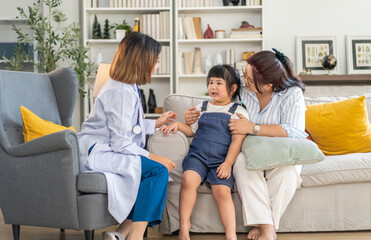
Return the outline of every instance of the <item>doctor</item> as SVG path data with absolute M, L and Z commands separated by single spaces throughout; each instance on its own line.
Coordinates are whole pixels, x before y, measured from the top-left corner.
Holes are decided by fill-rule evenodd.
M 108 202 L 108 209 L 112 216 L 121 224 L 115 232 L 103 232 L 103 240 L 130 239 L 143 239 L 143 235 L 147 225 L 151 226 L 160 223 L 166 197 L 168 177 L 168 172 L 175 168 L 175 163 L 168 158 L 157 156 L 144 150 L 146 134 L 153 134 L 155 129 L 176 118 L 176 114 L 172 112 L 165 113 L 156 120 L 150 120 L 144 119 L 138 85 L 150 83 L 152 74 L 157 70 L 161 45 L 149 36 L 136 32 L 127 35 L 121 42 L 117 50 L 110 69 L 110 78 L 100 91 L 88 119 L 84 122 L 82 131 L 78 134 L 83 171 L 98 171 L 104 173 L 107 180 Z

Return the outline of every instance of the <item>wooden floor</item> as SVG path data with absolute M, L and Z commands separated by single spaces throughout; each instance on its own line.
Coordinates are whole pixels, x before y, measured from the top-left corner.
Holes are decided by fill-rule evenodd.
M 59 229 L 45 228 L 21 226 L 20 240 L 84 240 L 84 232 L 82 231 L 66 230 L 65 233 L 60 233 Z M 347 232 L 325 233 L 278 233 L 278 240 L 371 240 L 371 231 L 362 231 L 358 232 Z M 0 210 L 0 240 L 12 240 L 13 238 L 11 226 L 4 224 L 3 218 Z M 224 239 L 224 234 L 192 234 L 190 239 L 200 240 L 198 239 L 209 240 L 220 240 Z M 178 236 L 173 236 L 163 235 L 155 231 L 150 228 L 148 232 L 148 239 L 153 240 L 165 239 L 166 240 L 176 240 Z M 104 231 L 112 231 L 114 227 L 97 230 L 95 232 L 95 240 L 102 240 L 101 233 Z M 246 240 L 246 234 L 238 234 L 238 240 Z

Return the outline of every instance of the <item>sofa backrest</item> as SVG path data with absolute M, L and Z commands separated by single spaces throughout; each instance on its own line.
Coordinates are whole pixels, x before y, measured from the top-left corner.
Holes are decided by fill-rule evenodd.
M 209 100 L 211 97 L 201 96 L 193 96 L 177 94 L 171 94 L 166 97 L 164 101 L 163 108 L 164 106 L 164 111 L 174 111 L 178 116 L 177 120 L 183 122 L 184 122 L 184 112 L 190 107 L 195 106 L 201 102 L 205 100 Z M 358 96 L 336 97 L 305 97 L 305 104 L 307 105 L 316 104 L 339 101 L 360 96 L 359 94 Z M 371 93 L 361 94 L 366 96 L 366 103 L 368 114 L 368 118 L 370 122 L 371 116 Z

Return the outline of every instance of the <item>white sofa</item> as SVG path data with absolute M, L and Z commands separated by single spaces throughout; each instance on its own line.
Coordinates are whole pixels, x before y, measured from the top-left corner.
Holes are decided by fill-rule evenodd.
M 279 232 L 333 231 L 371 230 L 371 153 L 355 153 L 346 155 L 328 156 L 324 161 L 314 164 L 304 166 L 301 175 L 303 180 L 301 188 L 297 192 L 281 219 Z M 169 183 L 166 203 L 162 218 L 162 223 L 155 228 L 162 233 L 169 234 L 179 229 L 179 216 L 178 212 L 180 187 L 182 172 L 182 161 L 188 151 L 191 139 L 186 138 L 182 133 L 172 134 L 166 137 L 158 131 L 149 139 L 148 146 L 150 151 L 156 154 L 169 157 L 176 163 L 176 167 L 170 174 L 174 181 Z M 198 190 L 197 200 L 191 219 L 192 226 L 191 232 L 224 232 L 218 213 L 216 204 L 209 189 L 201 184 Z M 306 104 L 313 104 L 336 101 L 345 99 L 348 97 L 318 97 L 325 92 L 331 96 L 345 94 L 344 96 L 366 95 L 369 118 L 371 117 L 371 90 L 369 86 L 339 87 L 308 87 L 306 93 Z M 168 95 L 164 102 L 164 111 L 172 110 L 176 112 L 180 121 L 183 121 L 183 113 L 188 107 L 194 106 L 206 97 L 194 97 L 182 95 Z M 246 232 L 250 229 L 243 226 L 241 203 L 236 187 L 233 198 L 236 210 L 237 224 L 237 232 Z M 366 90 L 370 94 L 363 94 Z

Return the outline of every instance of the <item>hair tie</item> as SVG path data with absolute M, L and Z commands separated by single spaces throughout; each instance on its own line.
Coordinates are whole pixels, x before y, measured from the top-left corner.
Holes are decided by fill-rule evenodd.
M 282 53 L 276 49 L 274 48 L 271 49 L 275 52 L 276 57 L 280 60 L 278 61 L 281 61 L 283 64 L 286 60 L 286 56 Z

